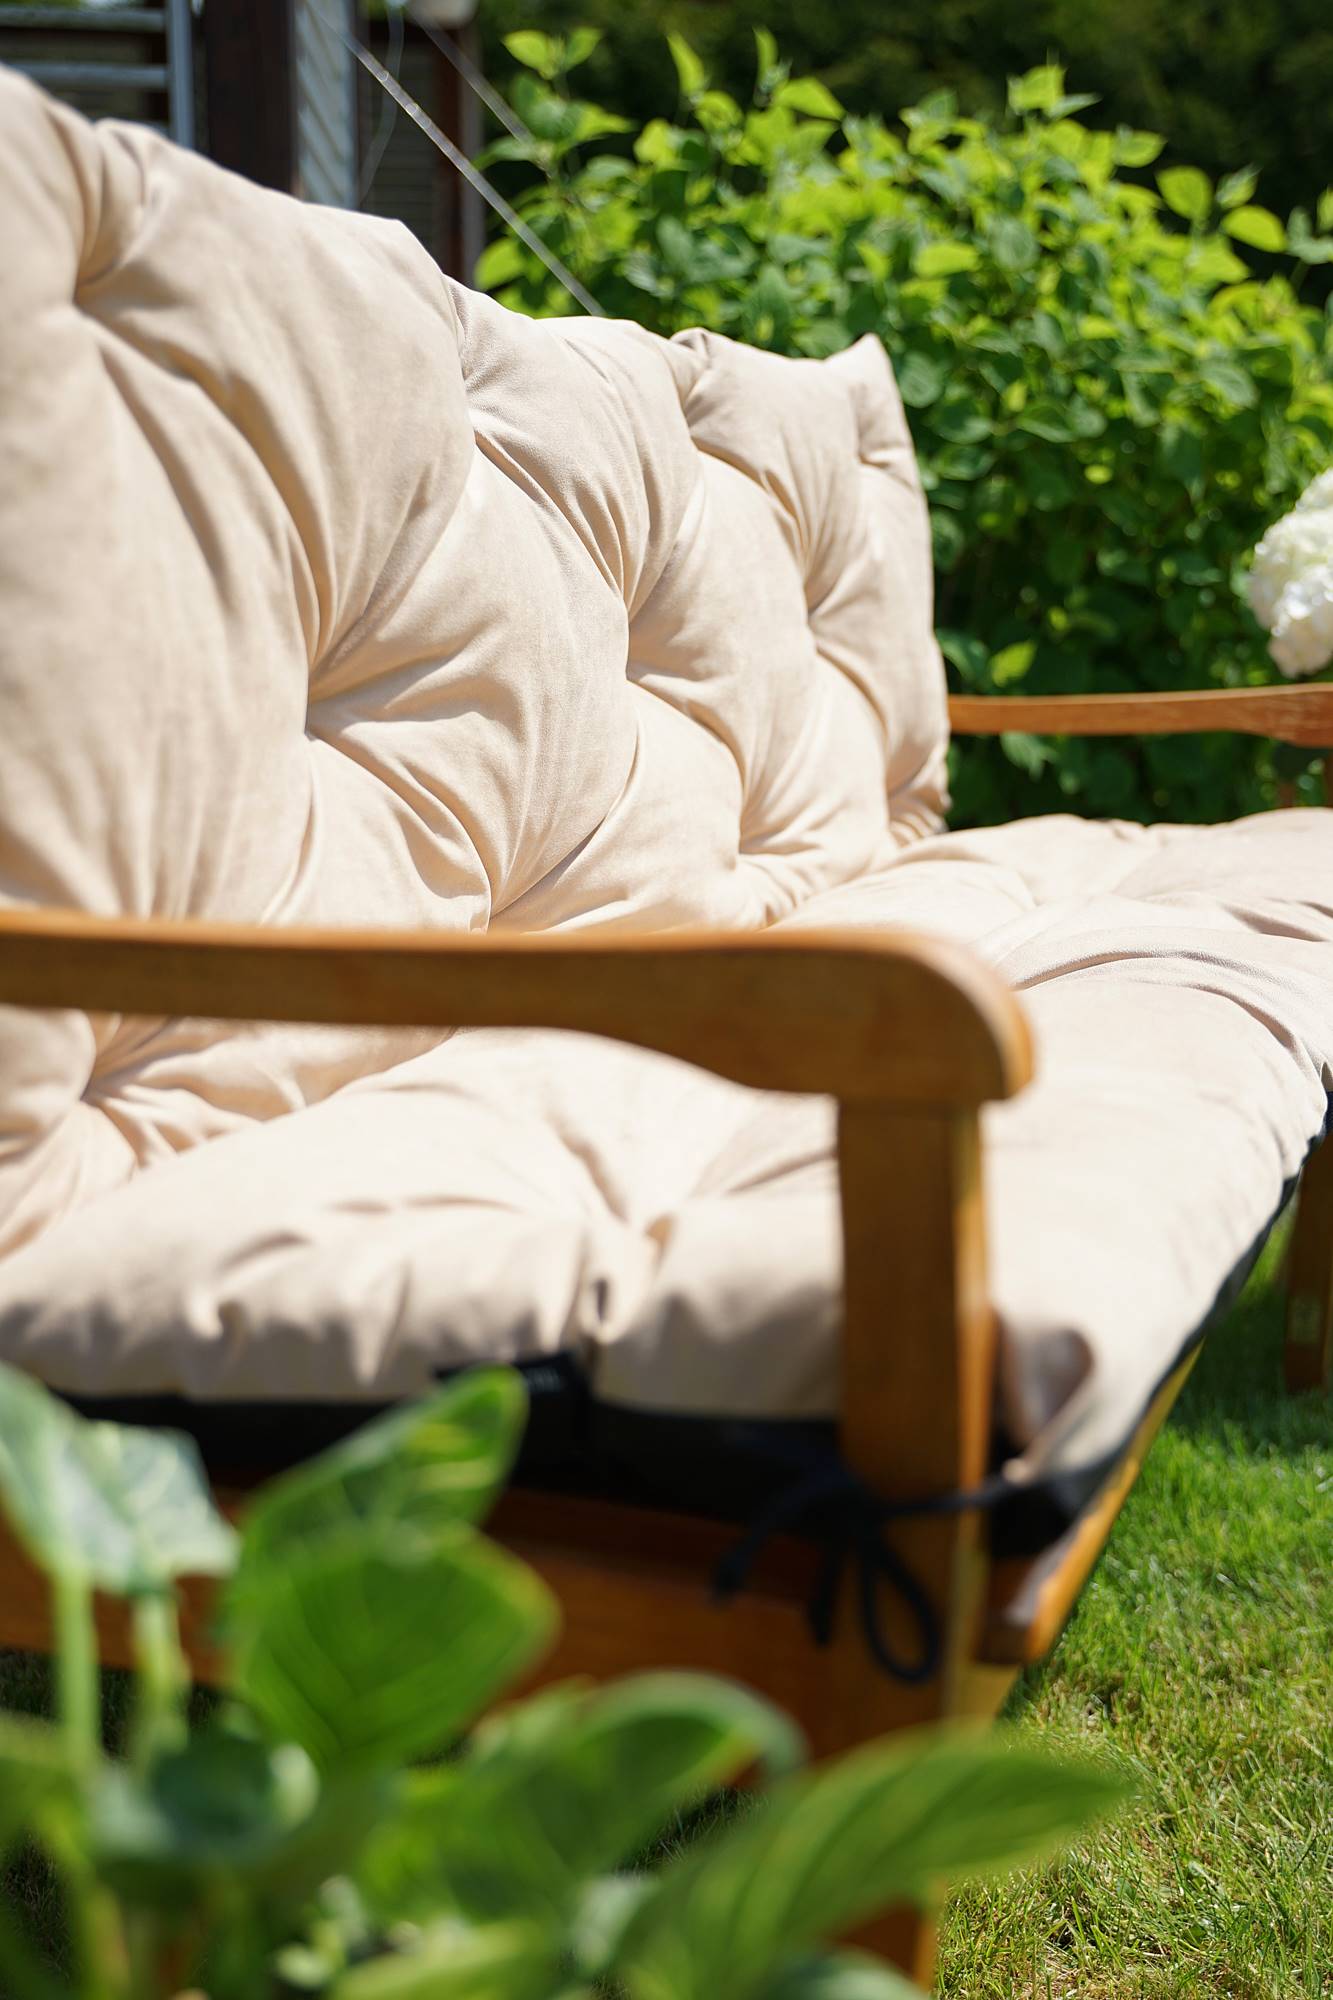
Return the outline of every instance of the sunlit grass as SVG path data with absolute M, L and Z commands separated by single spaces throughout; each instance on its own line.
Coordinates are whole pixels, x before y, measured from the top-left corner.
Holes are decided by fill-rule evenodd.
M 1333 1994 L 1333 1419 L 1327 1397 L 1288 1398 L 1280 1386 L 1281 1303 L 1273 1244 L 1229 1322 L 1212 1337 L 1170 1424 L 1157 1442 L 1102 1561 L 1051 1661 L 1017 1688 L 1009 1712 L 1018 1730 L 1051 1746 L 1092 1747 L 1120 1761 L 1138 1780 L 1137 1802 L 1056 1864 L 1001 1884 L 960 1892 L 945 1915 L 939 1992 L 954 2000 L 1283 2000 Z

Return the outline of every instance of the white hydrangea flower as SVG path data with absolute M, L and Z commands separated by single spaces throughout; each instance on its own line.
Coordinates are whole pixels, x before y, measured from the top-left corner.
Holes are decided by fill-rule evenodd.
M 1258 544 L 1248 582 L 1249 600 L 1256 616 L 1271 634 L 1269 652 L 1283 674 L 1292 679 L 1310 676 L 1333 662 L 1333 471 L 1322 473 L 1303 493 L 1292 512 L 1276 523 Z

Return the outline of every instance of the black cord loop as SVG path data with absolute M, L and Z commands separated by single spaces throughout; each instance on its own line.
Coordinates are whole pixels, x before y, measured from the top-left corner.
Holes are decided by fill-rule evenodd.
M 869 1651 L 883 1673 L 908 1686 L 931 1680 L 941 1665 L 942 1635 L 929 1595 L 884 1531 L 893 1521 L 991 1509 L 1015 1492 L 1012 1483 L 997 1474 L 971 1489 L 908 1500 L 883 1500 L 841 1459 L 783 1453 L 784 1458 L 804 1475 L 778 1493 L 757 1512 L 744 1534 L 716 1564 L 713 1582 L 715 1596 L 727 1601 L 743 1590 L 765 1545 L 775 1535 L 802 1527 L 823 1542 L 823 1556 L 806 1612 L 813 1637 L 822 1647 L 831 1640 L 835 1608 L 849 1563 L 854 1564 L 860 1620 Z M 910 1616 L 918 1643 L 910 1656 L 894 1650 L 885 1634 L 882 1613 L 883 1593 L 890 1590 Z

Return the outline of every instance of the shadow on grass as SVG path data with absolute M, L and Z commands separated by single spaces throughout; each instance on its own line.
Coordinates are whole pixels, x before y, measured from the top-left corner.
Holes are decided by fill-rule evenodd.
M 1293 1217 L 1290 1206 L 1277 1224 L 1234 1308 L 1205 1340 L 1201 1356 L 1169 1419 L 1173 1428 L 1189 1437 L 1223 1439 L 1229 1447 L 1254 1455 L 1291 1452 L 1319 1442 L 1328 1436 L 1329 1408 L 1327 1392 L 1288 1392 L 1281 1377 L 1285 1295 L 1281 1276 Z

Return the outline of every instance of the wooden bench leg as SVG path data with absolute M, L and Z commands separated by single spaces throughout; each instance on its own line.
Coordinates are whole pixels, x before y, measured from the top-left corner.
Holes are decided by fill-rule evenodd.
M 1288 1264 L 1288 1290 L 1284 1352 L 1284 1376 L 1287 1388 L 1294 1392 L 1327 1386 L 1333 1361 L 1333 1140 L 1330 1136 L 1319 1145 L 1309 1159 L 1302 1174 Z
M 845 1309 L 841 1435 L 845 1457 L 869 1488 L 887 1499 L 954 1492 L 975 1485 L 984 1473 L 991 1425 L 995 1332 L 987 1296 L 978 1127 L 975 1116 L 843 1105 L 839 1133 Z M 987 1564 L 979 1517 L 950 1513 L 894 1521 L 887 1536 L 931 1601 L 940 1639 L 939 1670 L 923 1685 L 896 1684 L 875 1662 L 851 1603 L 844 1600 L 829 1663 L 827 1721 L 818 1730 L 819 1748 L 832 1751 L 898 1730 L 996 1710 L 1015 1670 L 984 1674 L 977 1666 Z M 851 1942 L 877 1952 L 929 1989 L 934 1977 L 936 1934 L 934 1912 L 898 1909 L 859 1931 Z M 890 1652 L 911 1659 L 920 1641 L 909 1612 L 887 1591 L 879 1610 Z
M 938 1952 L 938 1924 L 935 1915 L 902 1905 L 871 1925 L 866 1926 L 850 1941 L 860 1948 L 873 1953 L 914 1981 L 928 1993 L 933 1990 Z
M 843 1605 L 834 1645 L 826 1655 L 825 1710 L 804 1718 L 816 1754 L 829 1755 L 852 1749 L 865 1740 L 943 1722 L 994 1719 L 1020 1670 L 1009 1663 L 994 1667 L 976 1659 L 987 1566 L 972 1527 L 956 1518 L 898 1524 L 893 1543 L 920 1578 L 935 1580 L 945 1646 L 940 1673 L 927 1683 L 910 1687 L 887 1677 L 871 1656 L 859 1618 L 850 1602 Z M 937 1947 L 937 1912 L 902 1905 L 858 1928 L 845 1942 L 878 1955 L 929 1991 L 933 1990 Z M 882 1622 L 889 1642 L 909 1650 L 915 1638 L 890 1597 L 882 1605 Z

